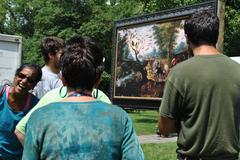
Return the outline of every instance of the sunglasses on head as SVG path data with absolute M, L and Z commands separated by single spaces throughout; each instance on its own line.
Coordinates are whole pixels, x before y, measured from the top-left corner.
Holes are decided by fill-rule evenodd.
M 17 76 L 22 79 L 25 79 L 26 78 L 29 83 L 34 83 L 35 81 L 35 80 L 31 78 L 26 76 L 26 75 L 22 73 L 18 73 Z

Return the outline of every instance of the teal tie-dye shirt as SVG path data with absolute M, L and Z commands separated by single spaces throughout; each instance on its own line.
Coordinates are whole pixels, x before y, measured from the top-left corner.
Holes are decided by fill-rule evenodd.
M 144 159 L 143 153 L 130 119 L 126 112 L 119 107 L 115 106 L 96 100 L 95 101 L 85 102 L 60 102 L 52 103 L 35 111 L 31 116 L 27 125 L 23 156 L 23 160 L 36 160 L 40 159 L 57 160 L 117 160 L 121 159 L 128 160 L 140 160 Z

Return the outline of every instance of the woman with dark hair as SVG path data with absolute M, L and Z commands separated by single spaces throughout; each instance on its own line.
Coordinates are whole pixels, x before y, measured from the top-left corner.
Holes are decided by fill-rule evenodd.
M 36 105 L 39 99 L 29 92 L 29 91 L 33 89 L 40 79 L 41 79 L 42 73 L 41 69 L 37 66 L 33 64 L 26 64 L 19 67 L 16 71 L 12 85 L 13 86 L 6 86 L 8 85 L 0 86 L 0 160 L 20 160 L 22 157 L 22 153 L 23 149 L 15 134 L 14 133 L 15 127 L 22 117 L 24 117 L 31 108 Z
M 102 51 L 97 47 L 96 43 L 89 38 L 78 37 L 70 40 L 64 48 L 64 53 L 61 58 L 61 63 L 62 79 L 64 86 L 67 86 L 68 92 L 68 97 L 61 102 L 51 103 L 33 112 L 27 124 L 23 156 L 23 160 L 31 160 L 46 159 L 50 160 L 57 159 L 83 159 L 117 160 L 121 159 L 136 160 L 140 160 L 144 159 L 143 153 L 134 130 L 130 119 L 126 112 L 119 107 L 95 99 L 91 94 L 94 87 L 96 87 L 100 80 L 104 67 Z

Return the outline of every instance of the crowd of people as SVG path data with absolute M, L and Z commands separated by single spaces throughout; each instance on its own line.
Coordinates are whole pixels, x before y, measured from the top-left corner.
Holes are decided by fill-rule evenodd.
M 52 160 L 58 159 L 115 160 L 119 159 L 134 160 L 144 160 L 144 154 L 138 140 L 130 118 L 126 112 L 120 107 L 112 104 L 110 100 L 101 90 L 97 89 L 104 69 L 104 59 L 103 54 L 96 41 L 88 37 L 75 36 L 65 43 L 63 39 L 56 37 L 43 37 L 41 49 L 45 64 L 42 69 L 34 64 L 23 64 L 17 69 L 11 86 L 6 85 L 0 86 L 0 160 L 36 160 L 45 159 Z M 193 57 L 174 66 L 168 75 L 160 108 L 158 125 L 160 134 L 178 133 L 177 148 L 177 160 L 234 160 L 238 159 L 240 131 L 239 127 L 240 121 L 240 69 L 238 64 L 220 52 L 216 48 L 219 31 L 219 20 L 214 14 L 206 10 L 200 10 L 185 21 L 184 30 L 188 44 L 194 55 Z

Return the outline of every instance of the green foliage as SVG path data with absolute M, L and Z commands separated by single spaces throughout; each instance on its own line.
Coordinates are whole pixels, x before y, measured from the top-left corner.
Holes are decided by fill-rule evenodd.
M 224 41 L 225 41 L 224 45 L 224 49 L 225 53 L 229 56 L 239 56 L 240 54 L 240 28 L 239 30 L 240 22 L 240 5 L 236 6 L 235 4 L 232 6 L 228 6 L 226 7 L 225 22 L 225 32 Z M 239 2 L 238 4 L 240 4 Z
M 47 36 L 49 36 L 53 35 L 68 39 L 69 38 L 75 35 L 77 30 L 81 26 L 84 21 L 88 19 L 91 12 L 91 7 L 90 9 L 89 4 L 82 3 L 81 1 L 72 2 L 66 1 L 57 1 L 51 0 L 49 1 L 40 1 L 38 4 L 36 0 L 34 6 L 39 9 L 38 10 L 37 14 L 36 14 L 34 22 L 35 22 L 35 33 Z
M 26 53 L 24 54 L 23 55 L 23 63 L 33 63 L 37 64 L 41 66 L 44 64 L 41 54 L 40 49 L 41 39 L 37 37 L 33 37 L 31 38 L 23 38 L 23 53 Z M 36 47 L 33 47 L 34 46 Z
M 4 7 L 6 7 L 7 11 L 6 14 L 6 18 L 4 22 L 3 34 L 4 33 L 11 34 L 15 34 L 25 36 L 32 36 L 34 31 L 33 22 L 34 24 L 34 11 L 32 7 L 31 8 L 31 3 L 26 0 L 18 0 L 14 1 L 12 0 L 8 0 Z
M 92 7 L 92 14 L 89 20 L 89 21 L 84 22 L 77 31 L 80 35 L 83 35 L 93 37 L 100 43 L 100 45 L 103 49 L 106 59 L 106 70 L 109 74 L 110 73 L 112 44 L 112 39 L 113 21 L 116 20 L 136 15 L 140 13 L 142 8 L 140 7 L 138 3 L 133 0 L 129 1 L 127 1 L 123 3 L 117 3 L 117 1 L 113 2 L 112 0 L 112 5 L 107 5 L 106 3 L 101 5 L 96 5 Z
M 142 0 L 144 3 L 144 12 L 146 13 L 150 13 L 154 11 L 154 12 L 159 11 L 165 10 L 167 9 L 171 9 L 184 6 L 208 1 L 209 0 Z
M 109 83 L 111 79 L 111 75 L 105 71 L 104 71 L 102 75 L 102 80 L 99 86 L 97 87 L 101 90 L 104 91 L 105 94 L 109 97 L 110 97 L 110 88 L 109 90 L 110 86 L 110 83 Z
M 104 56 L 105 56 L 107 61 L 106 64 L 107 71 L 110 72 L 109 67 L 110 69 L 111 53 L 111 38 L 112 34 L 113 22 L 112 24 L 113 15 L 111 12 L 111 6 L 103 5 L 105 6 L 95 6 L 95 7 L 93 11 L 92 17 L 87 21 L 82 24 L 77 31 L 80 35 L 93 37 L 100 43 L 100 47 L 103 48 Z
M 7 4 L 7 0 L 0 0 L 0 5 L 1 3 L 0 10 L 0 33 L 4 33 L 4 24 L 6 20 L 6 15 L 8 11 L 7 12 L 8 5 Z
M 98 41 L 103 49 L 106 60 L 106 73 L 103 77 L 106 75 L 102 83 L 107 87 L 110 80 L 109 75 L 111 71 L 112 37 L 113 26 L 115 20 L 141 15 L 146 13 L 150 13 L 178 7 L 208 1 L 206 0 L 70 0 L 66 1 L 62 0 L 46 0 L 48 1 L 38 0 L 31 1 L 27 0 L 0 0 L 0 32 L 2 33 L 19 35 L 23 36 L 23 62 L 33 62 L 42 65 L 43 63 L 39 48 L 41 39 L 45 36 L 58 36 L 67 40 L 76 35 L 81 35 L 94 37 Z M 226 2 L 227 6 L 226 11 L 225 50 L 226 55 L 235 55 L 240 54 L 239 47 L 240 30 L 239 29 L 240 20 L 239 8 L 240 0 L 230 0 Z M 159 43 L 160 43 L 162 35 L 157 36 Z M 107 88 L 103 89 L 109 93 Z

